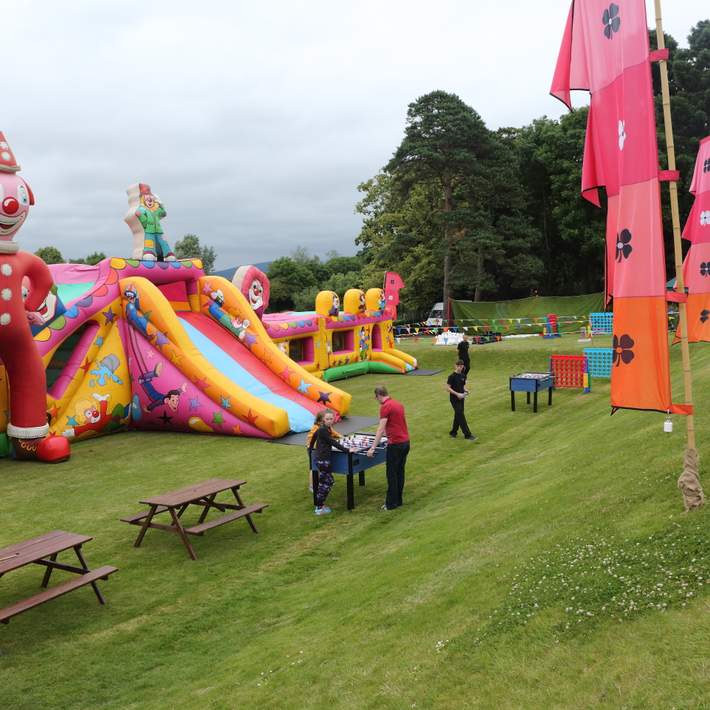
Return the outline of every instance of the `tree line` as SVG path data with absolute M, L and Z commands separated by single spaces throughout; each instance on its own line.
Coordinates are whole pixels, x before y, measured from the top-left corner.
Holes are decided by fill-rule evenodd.
M 486 300 L 517 298 L 532 295 L 572 295 L 602 291 L 604 273 L 605 205 L 598 209 L 580 197 L 582 158 L 588 109 L 582 108 L 554 120 L 544 116 L 523 127 L 488 129 L 482 117 L 455 94 L 434 90 L 408 105 L 403 139 L 381 171 L 358 186 L 361 197 L 354 209 L 362 218 L 362 227 L 355 240 L 359 253 L 351 257 L 329 252 L 322 259 L 301 248 L 270 263 L 271 310 L 312 309 L 317 291 L 324 289 L 342 293 L 348 288 L 381 286 L 386 270 L 398 270 L 406 285 L 401 295 L 403 312 L 421 315 L 446 294 L 457 299 Z M 688 192 L 699 141 L 710 133 L 710 20 L 700 21 L 690 31 L 687 48 L 680 49 L 672 36 L 664 36 L 670 52 L 669 75 L 677 166 L 681 174 L 679 189 L 681 216 L 687 216 L 693 200 Z M 201 245 L 196 235 L 187 235 L 174 246 L 179 258 L 202 257 L 207 273 L 214 269 L 215 249 Z M 667 167 L 658 71 L 653 69 L 660 166 Z M 44 258 L 63 260 L 55 248 L 47 247 L 37 253 Z M 666 260 L 670 279 L 673 270 L 672 240 L 668 239 Z M 93 263 L 104 255 L 95 253 L 78 262 Z M 671 234 L 669 210 L 664 210 L 666 234 Z M 650 35 L 652 49 L 656 40 L 653 31 Z
M 489 130 L 479 114 L 454 94 L 436 90 L 409 104 L 403 138 L 390 160 L 375 176 L 357 186 L 362 196 L 355 209 L 364 221 L 355 241 L 359 248 L 357 257 L 326 256 L 324 262 L 301 249 L 270 264 L 273 308 L 312 308 L 315 292 L 320 288 L 343 292 L 346 288 L 380 286 L 385 270 L 397 270 L 407 285 L 401 295 L 404 312 L 421 316 L 446 293 L 453 298 L 483 300 L 517 298 L 532 295 L 572 295 L 602 291 L 604 274 L 605 207 L 597 209 L 580 196 L 582 159 L 588 110 L 584 107 L 555 120 L 542 116 L 526 126 Z M 688 192 L 699 141 L 710 132 L 710 21 L 704 20 L 691 29 L 687 48 L 680 49 L 673 37 L 666 35 L 666 45 L 671 51 L 669 73 L 677 165 L 682 175 L 679 185 L 681 215 L 687 216 L 693 200 Z M 665 148 L 658 71 L 654 71 L 660 166 L 666 167 Z M 673 276 L 672 243 L 670 239 L 666 243 L 669 278 Z M 667 235 L 671 233 L 669 210 L 664 211 Z M 651 45 L 655 48 L 655 33 L 650 33 Z

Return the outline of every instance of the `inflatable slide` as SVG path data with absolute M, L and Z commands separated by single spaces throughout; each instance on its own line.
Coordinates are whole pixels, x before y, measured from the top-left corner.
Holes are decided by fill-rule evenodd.
M 317 410 L 328 407 L 343 415 L 350 405 L 350 395 L 317 378 L 287 357 L 272 341 L 246 299 L 230 282 L 215 276 L 205 276 L 198 260 L 162 262 L 113 258 L 94 265 L 56 265 L 51 268 L 63 312 L 34 335 L 47 369 L 48 403 L 51 433 L 75 440 L 129 426 L 133 428 L 205 432 L 271 438 L 310 428 Z

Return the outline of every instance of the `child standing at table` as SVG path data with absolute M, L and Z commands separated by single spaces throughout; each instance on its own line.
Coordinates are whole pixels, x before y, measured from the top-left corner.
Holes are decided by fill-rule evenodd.
M 306 435 L 306 446 L 309 450 L 312 448 L 311 443 L 322 422 L 322 416 L 319 422 L 319 416 L 317 415 L 313 425 Z M 316 469 L 312 469 L 308 475 L 308 486 L 309 492 L 313 493 L 313 474 Z M 337 439 L 343 438 L 343 435 L 331 427 L 330 430 L 333 437 Z M 322 415 L 325 411 L 322 411 L 318 414 Z
M 311 439 L 309 446 L 309 451 L 315 451 L 314 455 L 316 468 L 318 475 L 318 485 L 315 494 L 315 515 L 323 515 L 332 512 L 330 508 L 324 505 L 334 483 L 334 479 L 331 470 L 331 460 L 333 447 L 345 452 L 348 450 L 337 441 L 332 430 L 335 416 L 331 410 L 325 409 L 317 413 L 314 424 L 317 428 Z

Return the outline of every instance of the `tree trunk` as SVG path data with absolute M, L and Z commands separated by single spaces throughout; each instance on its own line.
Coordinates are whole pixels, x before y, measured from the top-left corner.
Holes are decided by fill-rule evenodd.
M 479 302 L 481 299 L 481 289 L 480 285 L 482 281 L 482 270 L 483 272 L 482 254 L 480 248 L 477 253 L 476 280 L 476 285 L 474 295 L 474 302 Z
M 547 203 L 545 190 L 543 189 L 541 198 L 542 200 L 542 225 L 546 266 L 546 293 L 553 293 L 552 280 L 553 268 L 550 241 L 547 208 Z
M 447 219 L 444 225 L 444 262 L 443 285 L 442 304 L 443 302 L 444 319 L 448 314 L 449 286 L 450 262 L 451 243 L 450 236 L 450 227 Z M 452 209 L 452 187 L 450 182 L 445 182 L 443 188 L 443 209 L 444 213 L 449 213 Z

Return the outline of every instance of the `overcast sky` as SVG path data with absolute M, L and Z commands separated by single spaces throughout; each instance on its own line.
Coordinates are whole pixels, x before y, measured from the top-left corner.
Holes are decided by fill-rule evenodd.
M 166 205 L 165 233 L 172 243 L 190 231 L 218 250 L 217 268 L 270 260 L 301 246 L 320 256 L 330 249 L 353 255 L 361 221 L 354 213 L 358 184 L 374 175 L 389 159 L 402 139 L 408 103 L 436 88 L 455 93 L 477 110 L 489 127 L 522 126 L 543 115 L 558 118 L 564 107 L 547 94 L 570 0 L 431 1 L 405 0 L 218 2 L 75 0 L 51 2 L 37 0 L 14 4 L 3 12 L 2 40 L 4 60 L 1 126 L 38 201 L 17 238 L 26 251 L 53 244 L 68 258 L 99 251 L 116 256 L 129 256 L 132 235 L 122 218 L 127 208 L 125 187 L 137 181 L 149 183 Z M 707 0 L 665 1 L 664 29 L 686 47 L 689 28 L 710 15 Z M 649 24 L 653 25 L 653 3 L 648 0 Z

